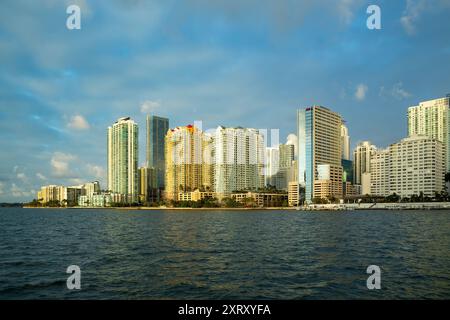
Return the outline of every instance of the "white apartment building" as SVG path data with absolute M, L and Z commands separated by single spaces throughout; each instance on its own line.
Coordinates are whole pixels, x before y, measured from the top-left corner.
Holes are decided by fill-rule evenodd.
M 85 189 L 81 186 L 73 186 L 69 187 L 52 185 L 42 186 L 40 191 L 38 191 L 37 196 L 38 201 L 44 204 L 53 201 L 59 202 L 60 205 L 67 206 L 67 205 L 72 206 L 76 205 L 79 197 L 85 194 Z
M 345 160 L 350 160 L 350 137 L 349 135 L 347 126 L 345 124 L 341 124 L 341 145 L 342 153 L 341 158 Z
M 370 173 L 370 162 L 372 154 L 373 154 L 377 148 L 368 141 L 360 142 L 354 150 L 353 155 L 353 169 L 354 181 L 353 181 L 355 185 L 361 185 L 365 182 L 367 185 L 367 181 L 363 181 L 363 174 Z M 364 190 L 366 193 L 368 192 Z
M 117 119 L 113 126 L 108 127 L 107 137 L 108 153 L 107 163 L 108 165 L 108 189 L 110 192 L 122 194 L 127 198 L 129 202 L 133 202 L 137 201 L 138 191 L 138 125 L 128 117 Z
M 265 179 L 264 180 L 265 147 L 263 134 L 256 129 L 239 127 L 235 128 L 227 128 L 220 126 L 216 130 L 214 136 L 214 191 L 221 194 L 230 194 L 234 191 L 251 190 L 256 190 L 264 187 Z
M 91 197 L 95 194 L 99 193 L 100 191 L 100 183 L 97 181 L 93 181 L 95 182 L 90 182 L 83 185 L 84 193 L 85 196 Z
M 431 138 L 437 139 L 443 143 L 443 146 L 446 157 L 446 172 L 450 172 L 450 95 L 446 97 L 422 102 L 417 106 L 413 106 L 408 109 L 408 132 L 409 136 L 418 135 L 425 135 Z
M 385 149 L 380 149 L 373 152 L 371 157 L 370 164 L 370 194 L 376 196 L 390 196 L 390 192 L 389 185 L 390 187 L 389 159 L 389 148 Z
M 390 194 L 395 193 L 402 197 L 408 197 L 422 193 L 425 196 L 433 197 L 436 192 L 440 192 L 444 189 L 445 163 L 444 146 L 439 140 L 423 136 L 412 136 L 402 140 L 398 143 L 391 145 L 389 149 L 389 160 L 390 166 L 389 170 L 390 182 Z

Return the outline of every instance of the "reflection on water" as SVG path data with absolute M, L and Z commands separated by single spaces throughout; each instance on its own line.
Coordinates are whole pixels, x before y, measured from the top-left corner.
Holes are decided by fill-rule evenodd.
M 443 211 L 419 211 L 387 212 L 377 211 L 327 212 L 267 211 L 225 212 L 88 210 L 32 209 L 0 209 L 0 299 L 14 298 L 141 299 L 345 299 L 353 298 L 376 299 L 438 298 L 450 298 L 450 213 Z M 82 272 L 82 290 L 75 292 L 67 290 L 65 269 L 72 264 L 80 265 Z M 382 290 L 370 291 L 366 288 L 366 267 L 372 264 L 380 265 L 382 272 Z

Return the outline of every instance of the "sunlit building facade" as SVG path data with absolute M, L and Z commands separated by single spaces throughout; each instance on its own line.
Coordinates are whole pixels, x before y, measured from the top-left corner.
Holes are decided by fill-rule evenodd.
M 299 110 L 297 111 L 298 150 L 298 170 L 299 184 L 305 188 L 305 199 L 306 203 L 311 203 L 316 196 L 341 198 L 342 194 L 341 137 L 341 131 L 342 119 L 340 115 L 327 108 L 320 106 L 314 106 Z M 329 173 L 329 182 L 319 178 L 318 165 L 328 165 Z
M 371 156 L 370 165 L 370 194 L 374 196 L 390 196 L 390 174 L 389 170 L 390 166 L 389 158 L 389 148 L 385 149 L 379 149 L 374 151 Z
M 422 194 L 429 197 L 434 197 L 436 192 L 440 193 L 444 189 L 445 165 L 445 149 L 441 141 L 425 136 L 410 136 L 389 147 L 389 194 L 395 193 L 402 197 L 409 197 Z
M 108 134 L 107 138 L 108 148 L 108 190 L 112 192 L 124 195 L 128 202 L 133 202 L 137 201 L 138 191 L 138 126 L 133 120 L 128 117 L 124 117 L 117 120 L 114 125 L 108 128 Z
M 349 135 L 347 126 L 345 124 L 341 124 L 341 142 L 342 154 L 341 158 L 345 160 L 350 160 L 350 137 Z
M 244 190 L 249 191 L 256 190 L 264 187 L 265 182 L 264 175 L 265 153 L 264 136 L 259 130 L 250 128 L 227 128 L 220 126 L 215 130 L 214 141 L 214 189 L 216 193 L 229 194 L 235 191 L 240 191 Z
M 418 135 L 424 135 L 438 140 L 442 142 L 444 147 L 446 166 L 446 172 L 450 172 L 450 95 L 444 98 L 436 99 L 422 102 L 417 106 L 413 106 L 408 109 L 408 132 L 409 136 Z
M 191 192 L 197 189 L 212 191 L 213 187 L 213 169 L 212 164 L 213 140 L 211 136 L 203 132 L 193 125 L 189 125 L 169 130 L 165 138 L 165 197 L 169 200 L 178 200 L 178 194 L 185 192 Z
M 365 195 L 370 194 L 370 162 L 372 154 L 378 149 L 368 141 L 363 141 L 357 145 L 353 152 L 353 174 L 354 184 L 361 186 L 361 192 Z

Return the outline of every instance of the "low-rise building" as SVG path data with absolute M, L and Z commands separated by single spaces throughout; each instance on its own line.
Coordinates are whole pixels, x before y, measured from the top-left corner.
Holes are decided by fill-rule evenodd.
M 111 206 L 112 202 L 112 195 L 108 193 L 101 193 L 93 195 L 89 196 L 85 195 L 79 197 L 78 201 L 78 205 L 82 207 L 107 207 Z
M 253 204 L 258 207 L 280 207 L 284 206 L 288 204 L 288 193 L 276 193 L 254 192 L 241 192 L 239 193 L 232 193 L 231 198 L 242 204 L 254 203 Z
M 342 180 L 342 167 L 328 164 L 323 164 L 321 165 L 317 165 L 317 178 L 314 182 L 314 194 L 315 198 L 327 199 L 330 197 L 342 198 L 343 194 L 342 187 L 343 189 Z
M 205 191 L 199 191 L 198 189 L 192 192 L 182 192 L 178 193 L 178 201 L 199 201 L 208 198 L 213 199 L 211 198 L 216 198 L 216 194 L 215 192 Z
M 300 187 L 298 181 L 292 181 L 294 182 L 289 182 L 288 187 L 288 204 L 291 208 L 292 207 L 300 205 Z

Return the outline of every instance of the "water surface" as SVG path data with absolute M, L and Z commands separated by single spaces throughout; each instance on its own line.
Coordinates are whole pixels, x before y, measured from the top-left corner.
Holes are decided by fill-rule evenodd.
M 303 212 L 295 211 L 140 211 L 0 208 L 0 299 L 354 299 L 423 299 L 427 298 L 450 299 L 450 211 L 400 211 Z M 382 289 L 369 291 L 366 286 L 366 268 L 374 263 L 382 268 Z M 71 291 L 66 288 L 66 267 L 77 264 L 81 269 L 81 291 Z

